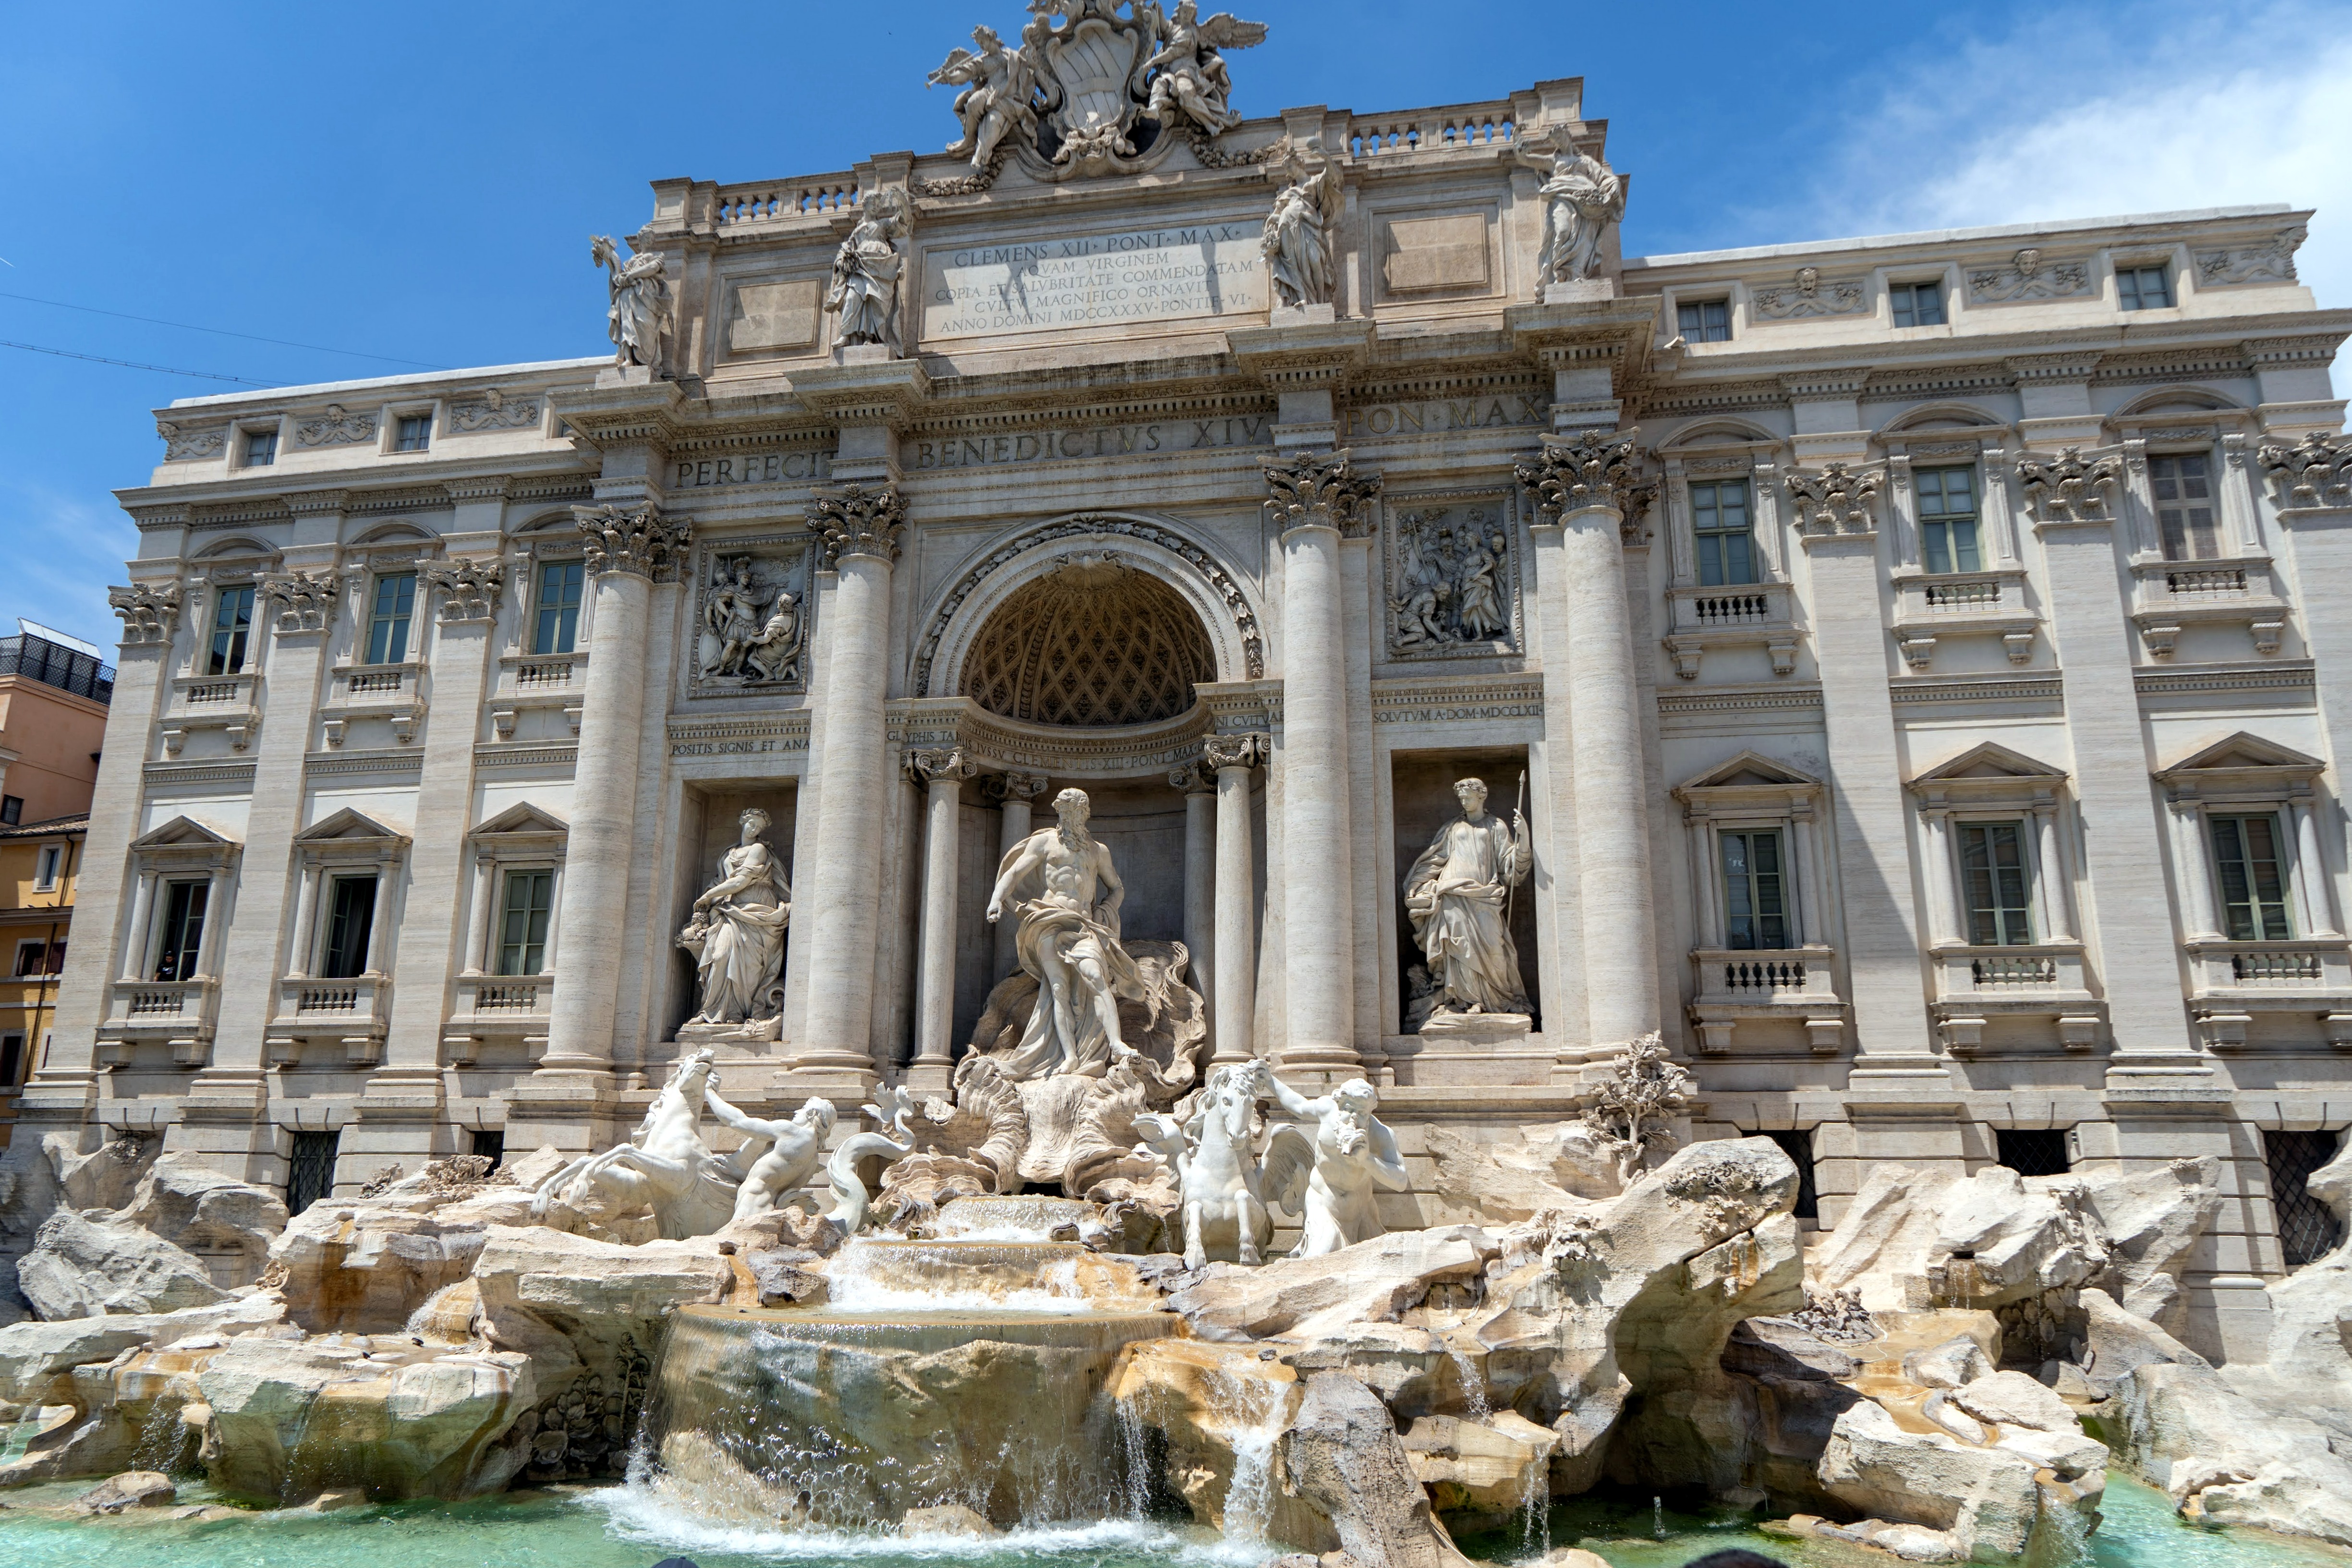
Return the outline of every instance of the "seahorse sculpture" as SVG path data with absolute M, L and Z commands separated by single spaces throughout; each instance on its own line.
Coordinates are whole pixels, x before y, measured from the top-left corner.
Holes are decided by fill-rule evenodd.
M 914 1096 L 903 1087 L 890 1086 L 877 1090 L 877 1102 L 863 1106 L 863 1113 L 879 1122 L 885 1131 L 862 1132 L 845 1139 L 831 1154 L 827 1166 L 829 1183 L 835 1195 L 835 1205 L 830 1218 L 840 1226 L 845 1237 L 855 1237 L 868 1220 L 871 1197 L 856 1167 L 867 1156 L 881 1155 L 886 1165 L 911 1152 L 916 1138 L 908 1123 L 918 1109 Z

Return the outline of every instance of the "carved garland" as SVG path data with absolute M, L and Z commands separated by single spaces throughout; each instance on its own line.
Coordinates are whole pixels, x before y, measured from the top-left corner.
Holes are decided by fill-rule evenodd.
M 947 626 L 964 603 L 987 577 L 1037 546 L 1069 537 L 1109 535 L 1137 539 L 1171 552 L 1194 568 L 1226 605 L 1242 637 L 1246 678 L 1255 680 L 1264 677 L 1263 644 L 1256 617 L 1236 583 L 1201 547 L 1169 530 L 1148 522 L 1085 514 L 1018 536 L 965 572 L 931 617 L 918 649 L 914 690 L 917 697 L 929 696 L 933 661 Z

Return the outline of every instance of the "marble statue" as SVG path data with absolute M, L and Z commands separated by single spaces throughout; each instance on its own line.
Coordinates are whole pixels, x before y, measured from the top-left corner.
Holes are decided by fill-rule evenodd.
M 912 1093 L 901 1085 L 877 1088 L 876 1101 L 862 1108 L 862 1113 L 878 1122 L 881 1131 L 856 1133 L 844 1140 L 827 1161 L 828 1182 L 835 1196 L 835 1205 L 829 1218 L 839 1224 L 845 1236 L 856 1236 L 869 1219 L 871 1198 L 857 1167 L 867 1158 L 879 1155 L 886 1167 L 913 1152 L 919 1137 L 909 1123 L 920 1110 Z
M 729 1167 L 740 1173 L 731 1218 L 740 1221 L 771 1212 L 804 1184 L 824 1155 L 824 1145 L 835 1125 L 836 1110 L 829 1100 L 814 1097 L 788 1120 L 769 1120 L 752 1117 L 721 1098 L 714 1081 L 705 1086 L 705 1102 L 716 1121 L 743 1135 L 746 1141 L 729 1158 Z
M 956 47 L 927 79 L 929 84 L 963 87 L 952 108 L 963 129 L 963 135 L 946 148 L 949 153 L 968 156 L 975 172 L 987 170 L 1001 142 L 1034 133 L 1037 113 L 1034 101 L 1040 79 L 1035 57 L 1021 48 L 1006 49 L 993 29 L 982 25 L 972 31 L 978 53 Z
M 537 1186 L 530 1210 L 534 1220 L 543 1220 L 557 1203 L 576 1207 L 593 1193 L 623 1212 L 650 1205 L 663 1239 L 679 1239 L 709 1234 L 730 1223 L 737 1199 L 738 1185 L 731 1163 L 705 1146 L 698 1131 L 708 1091 L 715 1078 L 712 1053 L 705 1049 L 684 1058 L 653 1101 L 629 1143 L 572 1161 Z
M 1622 218 L 1625 204 L 1624 180 L 1598 159 L 1564 142 L 1549 150 L 1547 175 L 1538 191 L 1544 201 L 1544 229 L 1538 264 L 1538 276 L 1546 284 L 1594 279 L 1600 275 L 1602 243 L 1608 228 Z M 1530 147 L 1523 157 L 1540 153 L 1542 149 Z
M 613 239 L 599 235 L 591 241 L 593 262 L 608 269 L 608 332 L 615 349 L 615 365 L 623 370 L 635 365 L 661 369 L 666 340 L 673 329 L 673 305 L 665 272 L 665 258 L 657 252 L 635 254 L 624 262 Z
M 1303 1124 L 1277 1129 L 1265 1152 L 1258 1191 L 1276 1208 L 1304 1215 L 1303 1236 L 1288 1256 L 1311 1258 L 1386 1234 L 1376 1207 L 1376 1190 L 1407 1191 L 1410 1180 L 1391 1131 L 1371 1115 L 1378 1100 L 1373 1088 L 1361 1078 L 1349 1080 L 1328 1095 L 1308 1099 L 1280 1081 L 1259 1062 L 1260 1087 L 1289 1115 L 1314 1128 L 1311 1137 Z
M 804 628 L 797 596 L 780 584 L 771 595 L 761 588 L 755 576 L 752 558 L 745 555 L 722 565 L 704 605 L 703 626 L 717 650 L 698 668 L 704 679 L 732 679 L 744 686 L 800 679 Z
M 1532 863 L 1531 840 L 1524 815 L 1516 810 L 1508 826 L 1485 810 L 1488 791 L 1482 779 L 1465 777 L 1454 785 L 1462 814 L 1443 826 L 1408 870 L 1403 883 L 1406 910 L 1437 998 L 1429 1016 L 1485 1014 L 1526 1015 L 1529 1006 L 1507 917 L 1510 891 L 1525 879 Z
M 1286 180 L 1265 222 L 1260 244 L 1278 306 L 1286 308 L 1331 303 L 1334 296 L 1334 227 L 1343 202 L 1336 165 L 1326 164 L 1310 175 L 1294 154 L 1286 160 Z
M 1146 111 L 1165 121 L 1179 112 L 1214 136 L 1239 123 L 1242 117 L 1228 107 L 1232 86 L 1229 71 L 1218 50 L 1254 46 L 1265 40 L 1269 29 L 1265 24 L 1241 21 L 1228 13 L 1219 13 L 1203 21 L 1199 18 L 1195 0 L 1180 0 L 1172 16 L 1158 22 L 1154 31 L 1166 41 L 1144 62 L 1145 69 L 1160 73 L 1152 79 Z M 1158 7 L 1149 7 L 1157 21 Z
M 1148 994 L 1147 979 L 1119 939 L 1119 910 L 1126 894 L 1108 849 L 1087 831 L 1090 803 L 1084 791 L 1069 787 L 1055 797 L 1058 825 L 1031 834 L 1004 856 L 984 915 L 992 925 L 1010 911 L 1018 921 L 1014 945 L 1022 970 L 1037 981 L 1040 994 L 1019 1043 L 998 1066 L 1015 1081 L 1064 1073 L 1100 1078 L 1111 1064 L 1134 1054 L 1123 1037 L 1118 1007 L 1121 996 L 1141 999 Z
M 909 212 L 904 191 L 885 185 L 866 200 L 858 222 L 838 250 L 824 309 L 840 317 L 835 339 L 835 347 L 880 343 L 894 359 L 902 353 L 898 322 L 899 288 L 904 267 L 903 243 L 908 230 Z
M 1155 1114 L 1137 1115 L 1133 1123 L 1145 1149 L 1160 1158 L 1174 1174 L 1179 1195 L 1186 1268 L 1200 1269 L 1209 1259 L 1209 1248 L 1231 1246 L 1240 1265 L 1256 1267 L 1272 1235 L 1272 1220 L 1260 1192 L 1260 1168 L 1251 1148 L 1257 1105 L 1270 1076 L 1262 1059 L 1213 1068 L 1188 1119 Z
M 1446 509 L 1404 511 L 1398 520 L 1395 591 L 1390 596 L 1392 648 L 1401 653 L 1461 648 L 1510 641 L 1507 539 L 1485 510 L 1473 507 L 1461 523 Z
M 773 1015 L 771 995 L 781 973 L 784 934 L 791 914 L 790 891 L 772 847 L 761 838 L 772 818 L 755 806 L 740 814 L 739 844 L 721 858 L 718 879 L 695 900 L 691 917 L 677 940 L 697 960 L 699 983 L 698 1005 L 692 1023 L 707 1025 L 738 1025 Z

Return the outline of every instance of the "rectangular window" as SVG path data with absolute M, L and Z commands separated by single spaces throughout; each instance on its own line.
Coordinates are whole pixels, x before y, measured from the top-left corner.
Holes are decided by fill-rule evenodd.
M 1717 300 L 1677 304 L 1678 332 L 1687 342 L 1709 342 L 1728 341 L 1730 334 L 1727 300 Z
M 1972 468 L 1918 468 L 1915 474 L 1925 565 L 1930 574 L 1972 573 L 1981 569 Z
M 2032 1130 L 1996 1129 L 1997 1163 L 2027 1177 L 2065 1174 L 2071 1167 L 2067 1152 L 2065 1130 L 2054 1129 Z
M 43 963 L 47 949 L 47 943 L 41 940 L 18 942 L 13 976 L 20 978 L 38 976 L 43 971 Z
M 2116 268 L 2116 278 L 2120 308 L 2125 310 L 2168 308 L 2172 303 L 2166 268 L 2158 265 Z
M 25 1064 L 25 1036 L 19 1032 L 10 1032 L 0 1036 L 0 1089 L 12 1089 L 20 1085 Z
M 2221 552 L 2214 512 L 2208 458 L 2203 453 L 2149 457 L 2148 472 L 2161 532 L 2163 552 L 2168 560 L 2216 559 Z
M 2286 940 L 2293 935 L 2285 904 L 2285 874 L 2277 819 L 2273 813 L 2239 816 L 2214 816 L 2210 819 L 2225 930 L 2229 940 L 2241 942 Z
M 1719 833 L 1725 894 L 1727 947 L 1736 950 L 1784 949 L 1790 945 L 1780 838 L 1778 830 L 1761 830 Z
M 0 795 L 0 824 L 14 826 L 20 824 L 22 816 L 23 802 L 19 796 Z
M 278 433 L 276 428 L 247 430 L 244 436 L 245 449 L 244 461 L 246 467 L 263 467 L 274 465 L 278 443 Z
M 495 1171 L 503 1161 L 504 1137 L 502 1130 L 488 1129 L 471 1129 L 469 1152 L 476 1156 L 488 1158 L 491 1163 L 489 1169 Z
M 426 451 L 429 447 L 433 417 L 427 414 L 399 416 L 396 422 L 394 450 L 400 453 Z
M 1979 946 L 2014 945 L 2032 942 L 2030 915 L 2030 877 L 2024 856 L 2021 824 L 2017 822 L 1961 823 L 1958 826 L 1969 944 Z
M 1700 582 L 1704 585 L 1744 584 L 1758 582 L 1754 558 L 1748 480 L 1693 483 L 1688 487 L 1692 506 Z
M 502 975 L 533 975 L 543 973 L 546 938 L 551 908 L 552 872 L 548 870 L 509 871 L 506 877 L 504 906 L 496 973 Z
M 1940 282 L 1922 282 L 1892 285 L 1889 290 L 1895 327 L 1907 327 L 1946 324 Z
M 376 578 L 369 624 L 367 663 L 371 665 L 397 664 L 406 659 L 416 581 L 414 572 L 382 575 Z
M 38 857 L 35 886 L 37 890 L 46 891 L 54 889 L 58 885 L 61 872 L 64 847 L 57 844 L 42 847 Z
M 584 570 L 583 561 L 547 562 L 541 566 L 536 600 L 536 621 L 532 651 L 540 655 L 574 652 Z
M 339 1139 L 338 1131 L 294 1131 L 286 1199 L 289 1215 L 299 1215 L 319 1201 L 330 1195 L 333 1186 Z
M 168 882 L 163 921 L 153 977 L 161 983 L 195 979 L 209 890 L 207 881 L 184 880 Z
M 2290 1268 L 2310 1263 L 2332 1252 L 2342 1241 L 2342 1231 L 2329 1207 L 2308 1191 L 2308 1177 L 2336 1156 L 2341 1134 L 2324 1131 L 2283 1131 L 2264 1130 L 2263 1136 L 2273 1204 L 2284 1262 Z
M 245 669 L 253 615 L 255 590 L 251 584 L 221 588 L 217 595 L 207 672 L 213 676 L 239 673 Z
M 369 941 L 377 894 L 377 879 L 373 876 L 339 877 L 332 880 L 328 929 L 320 972 L 325 978 L 352 978 L 367 972 Z

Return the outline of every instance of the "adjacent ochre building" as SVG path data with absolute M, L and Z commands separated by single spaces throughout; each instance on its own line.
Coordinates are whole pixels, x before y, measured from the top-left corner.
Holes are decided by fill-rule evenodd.
M 620 1142 L 682 1049 L 718 1048 L 730 1097 L 757 1110 L 901 1079 L 937 1094 L 1014 954 L 983 916 L 1000 853 L 1076 784 L 1124 879 L 1126 936 L 1183 944 L 1217 1060 L 1264 1055 L 1295 1080 L 1371 1079 L 1418 1174 L 1393 1223 L 1437 1217 L 1424 1134 L 1559 1121 L 1625 1041 L 1657 1029 L 1700 1085 L 1687 1136 L 1770 1131 L 1806 1162 L 1827 1224 L 1874 1162 L 2136 1169 L 2216 1154 L 2231 1197 L 2195 1268 L 2191 1338 L 2217 1355 L 2260 1331 L 2261 1289 L 2309 1246 L 2300 1179 L 2352 1117 L 2352 973 L 2339 742 L 2352 731 L 2352 475 L 2328 370 L 2352 311 L 2320 309 L 2294 270 L 2306 214 L 2277 205 L 1621 258 L 1616 182 L 1573 79 L 1486 103 L 1373 114 L 1316 108 L 1219 125 L 1229 66 L 1254 102 L 1280 96 L 1202 46 L 1181 87 L 1018 94 L 1066 46 L 1044 18 L 995 79 L 968 61 L 963 150 L 740 185 L 663 181 L 627 261 L 607 246 L 615 356 L 186 400 L 161 412 L 163 461 L 121 500 L 142 531 L 55 1047 L 24 1095 L 18 1137 L 146 1132 L 304 1197 L 450 1152 Z M 1528 822 L 1533 871 L 1499 895 L 1526 1012 L 1449 1008 L 1402 888 L 1469 774 Z M 678 937 L 753 806 L 793 889 L 782 969 L 745 1018 L 698 1023 L 696 961 Z M 1141 48 L 1088 4 L 1096 45 Z

